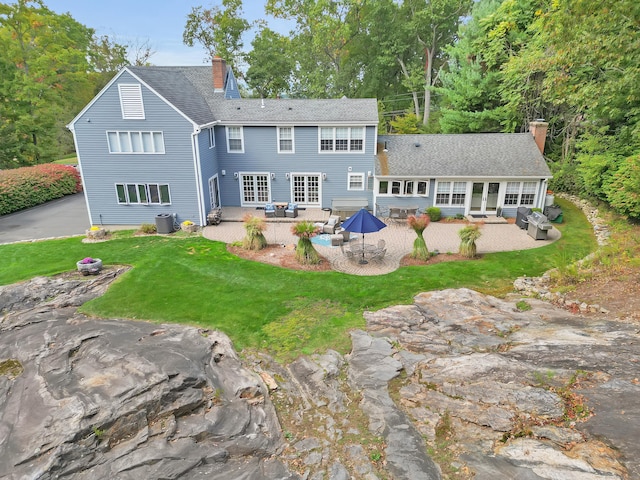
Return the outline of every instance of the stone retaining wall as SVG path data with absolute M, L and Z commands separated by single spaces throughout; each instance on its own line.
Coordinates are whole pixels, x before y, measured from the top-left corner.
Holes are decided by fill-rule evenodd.
M 551 274 L 555 269 L 546 272 L 540 277 L 529 277 L 525 276 L 517 278 L 514 282 L 514 289 L 518 292 L 528 296 L 534 296 L 546 300 L 563 307 L 567 308 L 573 312 L 588 313 L 601 313 L 606 314 L 610 312 L 599 305 L 573 300 L 568 300 L 565 295 L 559 292 L 552 292 L 549 290 L 551 281 Z M 587 201 L 573 195 L 560 193 L 555 195 L 573 203 L 581 209 L 592 226 L 599 247 L 606 245 L 610 237 L 610 231 L 604 219 L 600 217 L 598 208 L 593 206 Z M 594 253 L 592 253 L 577 263 L 580 264 L 593 257 Z

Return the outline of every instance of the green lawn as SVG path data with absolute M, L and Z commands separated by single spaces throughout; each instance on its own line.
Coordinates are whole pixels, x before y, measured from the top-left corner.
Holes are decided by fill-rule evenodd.
M 588 254 L 596 245 L 591 228 L 583 214 L 571 204 L 563 203 L 565 224 L 558 225 L 564 235 L 558 242 L 538 249 L 490 254 L 479 260 L 459 262 L 447 262 L 426 266 L 402 268 L 389 274 L 375 277 L 362 277 L 333 272 L 294 271 L 241 259 L 228 253 L 223 243 L 210 241 L 198 236 L 135 237 L 129 232 L 117 232 L 113 241 L 89 244 L 81 242 L 82 237 L 22 244 L 0 245 L 0 286 L 40 275 L 51 275 L 73 269 L 76 261 L 88 256 L 101 258 L 105 264 L 128 264 L 134 267 L 111 286 L 105 295 L 84 305 L 81 310 L 89 315 L 192 324 L 223 331 L 231 337 L 237 348 L 266 348 L 275 354 L 304 353 L 329 347 L 344 351 L 350 346 L 347 329 L 364 326 L 362 312 L 392 305 L 410 303 L 414 295 L 423 291 L 456 287 L 466 287 L 498 295 L 511 291 L 512 280 L 521 275 L 536 276 L 550 268 L 565 265 Z
M 77 165 L 78 163 L 76 154 L 72 154 L 60 159 L 53 162 L 51 163 L 66 165 Z

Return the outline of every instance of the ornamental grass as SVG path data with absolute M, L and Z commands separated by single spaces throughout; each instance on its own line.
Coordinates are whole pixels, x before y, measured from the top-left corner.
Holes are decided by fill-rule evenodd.
M 468 258 L 472 258 L 476 257 L 477 253 L 476 241 L 480 238 L 481 232 L 477 225 L 469 225 L 458 231 L 458 234 L 461 239 L 461 242 L 459 252 L 462 255 Z
M 425 261 L 429 259 L 430 255 L 423 236 L 424 231 L 430 223 L 430 218 L 427 214 L 422 214 L 417 216 L 412 215 L 408 217 L 407 222 L 409 226 L 413 229 L 417 236 L 413 244 L 413 250 L 410 257 Z
M 263 219 L 247 213 L 243 218 L 244 226 L 247 234 L 243 240 L 243 248 L 250 250 L 261 250 L 267 246 L 267 241 L 263 233 L 266 228 L 266 223 Z
M 320 258 L 312 243 L 311 238 L 318 234 L 319 229 L 313 222 L 307 221 L 294 223 L 291 228 L 292 233 L 299 238 L 295 254 L 296 259 L 300 264 L 307 265 L 316 265 L 320 263 Z

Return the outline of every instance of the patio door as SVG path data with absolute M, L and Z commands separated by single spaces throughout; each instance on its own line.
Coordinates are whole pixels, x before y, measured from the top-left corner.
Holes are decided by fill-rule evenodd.
M 496 182 L 474 182 L 472 186 L 471 205 L 469 214 L 487 214 L 496 215 L 498 203 L 498 198 L 500 183 Z
M 220 206 L 220 198 L 218 180 L 218 176 L 216 175 L 209 179 L 210 208 L 212 209 L 216 208 Z
M 320 206 L 320 174 L 291 174 L 292 188 L 292 196 L 293 202 L 303 205 L 310 206 Z
M 240 184 L 242 189 L 241 193 L 242 197 L 242 206 L 262 205 L 270 201 L 270 190 L 269 173 L 242 173 L 240 176 Z

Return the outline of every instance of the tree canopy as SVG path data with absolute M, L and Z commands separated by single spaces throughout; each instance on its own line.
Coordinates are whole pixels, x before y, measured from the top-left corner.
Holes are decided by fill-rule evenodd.
M 211 56 L 223 56 L 256 97 L 286 96 L 308 98 L 377 97 L 381 115 L 380 131 L 423 131 L 453 133 L 526 131 L 531 120 L 543 118 L 549 123 L 547 154 L 554 176 L 551 187 L 603 200 L 625 215 L 640 219 L 640 181 L 638 175 L 640 148 L 640 1 L 623 0 L 265 0 L 265 13 L 291 21 L 295 28 L 287 35 L 270 30 L 263 22 L 250 23 L 243 17 L 242 0 L 220 0 L 219 6 L 193 8 L 185 23 L 183 39 L 187 45 L 202 44 Z M 96 38 L 94 30 L 75 21 L 70 14 L 57 14 L 48 9 L 43 0 L 18 0 L 0 6 L 0 169 L 45 162 L 73 150 L 71 138 L 64 126 L 121 67 L 129 63 L 148 64 L 152 52 L 148 45 L 133 47 L 105 36 Z M 259 27 L 248 52 L 243 44 L 252 27 Z
M 46 7 L 42 0 L 19 0 L 14 4 L 0 3 L 0 168 L 10 168 L 41 163 L 57 159 L 73 150 L 73 140 L 65 126 L 91 99 L 121 67 L 131 62 L 128 45 L 120 45 L 106 36 L 96 38 L 94 30 L 79 23 L 69 13 L 57 14 Z M 150 48 L 144 44 L 135 53 L 137 63 L 146 63 L 151 53 Z

